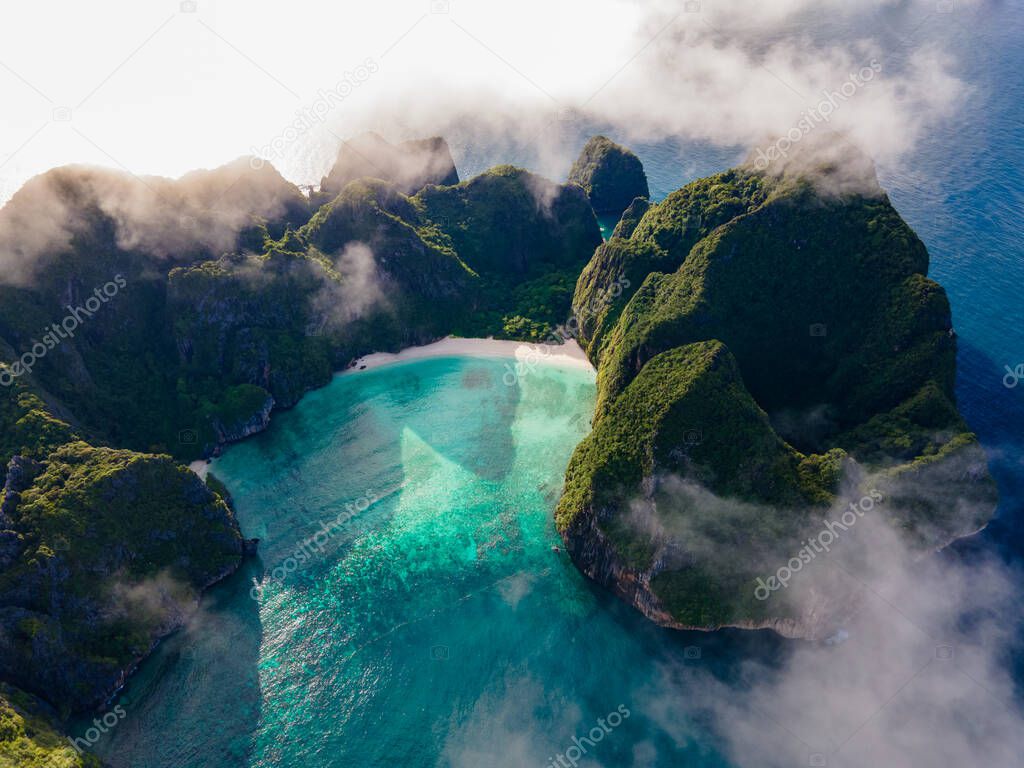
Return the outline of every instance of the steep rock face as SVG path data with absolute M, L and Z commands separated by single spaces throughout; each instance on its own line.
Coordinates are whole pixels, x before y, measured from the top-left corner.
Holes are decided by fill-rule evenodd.
M 939 547 L 984 525 L 995 507 L 995 490 L 982 451 L 955 409 L 955 341 L 944 291 L 926 277 L 928 252 L 877 188 L 829 196 L 804 176 L 775 178 L 738 168 L 679 190 L 599 248 L 579 279 L 573 307 L 598 310 L 580 318 L 581 342 L 598 369 L 598 403 L 593 432 L 578 448 L 570 463 L 556 519 L 568 549 L 581 568 L 661 623 L 679 627 L 772 627 L 788 635 L 817 636 L 852 606 L 840 583 L 815 583 L 802 590 L 802 600 L 755 599 L 756 580 L 786 563 L 828 515 L 859 494 L 880 494 L 880 517 L 914 552 Z M 629 286 L 611 301 L 594 301 L 626 277 Z
M 211 418 L 211 424 L 217 436 L 217 443 L 214 449 L 232 442 L 241 440 L 248 436 L 265 430 L 270 420 L 270 414 L 275 404 L 274 397 L 260 387 L 247 387 L 243 386 L 234 389 L 243 391 L 238 393 L 238 407 L 235 413 L 223 413 Z
M 627 239 L 631 237 L 637 226 L 650 208 L 652 203 L 645 197 L 636 197 L 630 204 L 622 214 L 613 231 L 611 237 Z
M 456 186 L 426 188 L 414 198 L 426 214 L 450 240 L 462 260 L 478 274 L 520 277 L 541 271 L 580 265 L 593 254 L 594 248 L 601 242 L 599 229 L 583 195 L 573 186 L 560 185 L 524 170 L 507 165 L 497 167 Z
M 572 185 L 560 185 L 516 167 L 500 165 L 468 181 L 452 187 L 427 187 L 412 200 L 441 236 L 480 279 L 467 312 L 452 329 L 460 335 L 544 340 L 551 337 L 553 328 L 565 322 L 569 314 L 572 292 L 579 271 L 601 239 L 597 220 L 581 189 Z
M 328 339 L 307 334 L 311 298 L 327 278 L 323 264 L 283 253 L 267 258 L 227 258 L 173 271 L 168 277 L 168 306 L 173 317 L 175 341 L 181 368 L 186 379 L 201 382 L 215 375 L 218 384 L 206 393 L 198 387 L 197 417 L 185 427 L 196 431 L 199 444 L 213 442 L 212 435 L 216 432 L 211 421 L 247 420 L 262 408 L 268 392 L 280 406 L 292 406 L 305 391 L 329 380 L 332 364 Z M 230 406 L 231 416 L 222 413 L 236 388 L 248 385 L 265 389 L 264 395 L 246 398 L 253 407 L 246 413 Z M 213 406 L 204 408 L 203 400 Z
M 365 299 L 375 280 L 387 281 L 389 289 L 402 291 L 405 302 L 423 297 L 426 316 L 433 315 L 429 308 L 439 302 L 450 302 L 471 292 L 474 277 L 452 245 L 422 213 L 416 198 L 409 198 L 392 184 L 373 180 L 361 180 L 349 184 L 334 200 L 323 206 L 299 234 L 311 247 L 335 260 L 339 272 L 363 270 L 362 276 L 367 292 L 350 291 L 348 296 L 354 304 Z M 358 255 L 345 257 L 345 249 L 354 245 Z M 359 246 L 363 246 L 364 262 L 358 259 Z
M 36 461 L 28 457 L 16 455 L 12 457 L 7 466 L 5 481 L 0 499 L 0 530 L 5 530 L 10 528 L 12 524 L 12 514 L 20 499 L 22 491 L 26 490 L 40 471 L 41 465 Z
M 581 328 L 580 342 L 595 362 L 599 361 L 605 339 L 628 301 L 651 273 L 671 273 L 678 269 L 692 247 L 718 227 L 763 204 L 772 183 L 764 177 L 739 171 L 727 171 L 692 183 L 674 192 L 658 205 L 641 204 L 632 215 L 627 210 L 609 241 L 602 244 L 582 272 L 577 283 L 573 303 Z M 624 286 L 621 294 L 612 297 L 607 288 L 617 283 Z M 632 221 L 632 216 L 641 211 L 639 221 Z
M 124 676 L 163 636 L 180 627 L 201 591 L 238 568 L 242 554 L 242 540 L 235 518 L 222 499 L 190 472 L 167 457 L 90 446 L 76 441 L 49 453 L 32 483 L 22 491 L 10 519 L 20 547 L 15 561 L 0 574 L 0 677 L 44 697 L 69 712 L 99 705 L 123 682 Z
M 321 194 L 328 199 L 340 193 L 349 182 L 365 178 L 389 181 L 406 194 L 414 194 L 428 184 L 451 185 L 459 183 L 459 177 L 447 142 L 441 137 L 407 141 L 395 145 L 391 144 L 375 133 L 370 132 L 356 137 L 343 143 L 331 171 L 321 182 Z
M 634 153 L 603 136 L 595 136 L 587 141 L 569 173 L 568 181 L 583 188 L 596 212 L 603 214 L 618 214 L 625 210 L 636 197 L 646 198 L 650 195 L 646 176 L 641 162 Z
M 22 492 L 28 489 L 35 478 L 41 472 L 41 464 L 33 459 L 22 456 L 13 456 L 7 466 L 6 479 L 0 494 L 0 569 L 6 569 L 14 563 L 21 549 L 20 538 L 14 527 L 14 513 L 21 498 Z
M 80 441 L 72 428 L 53 413 L 48 394 L 32 387 L 32 377 L 22 377 L 0 393 L 5 481 L 0 497 L 4 520 L 0 528 L 0 677 L 38 694 L 66 714 L 96 705 L 110 694 L 160 637 L 180 626 L 202 589 L 234 569 L 246 548 L 232 514 L 227 513 L 221 497 L 170 458 L 94 447 Z M 19 737 L 0 748 L 13 750 L 27 762 L 32 746 Z
M 207 392 L 191 392 L 180 384 L 172 322 L 166 307 L 168 271 L 241 248 L 255 238 L 262 250 L 264 238 L 304 223 L 309 214 L 305 198 L 269 166 L 255 170 L 244 159 L 212 171 L 195 172 L 179 179 L 136 179 L 128 175 L 100 169 L 73 167 L 56 169 L 28 182 L 0 212 L 0 247 L 19 253 L 14 274 L 5 273 L 0 280 L 0 337 L 11 347 L 11 361 L 46 340 L 47 353 L 33 364 L 30 377 L 66 407 L 85 430 L 109 442 L 139 450 L 178 450 L 180 434 L 195 428 L 196 410 Z
M 772 618 L 754 598 L 751 573 L 761 573 L 786 554 L 776 543 L 790 531 L 803 529 L 811 522 L 809 508 L 830 497 L 836 488 L 844 452 L 806 458 L 781 439 L 743 385 L 735 359 L 719 341 L 706 341 L 675 348 L 651 359 L 576 451 L 566 475 L 566 489 L 555 516 L 570 554 L 585 573 L 609 586 L 661 623 L 682 626 L 715 627 L 728 623 L 734 615 L 761 622 Z M 755 499 L 775 510 L 773 515 L 758 514 L 754 505 L 733 509 L 702 489 L 713 487 L 721 498 Z M 745 542 L 742 558 L 723 557 L 739 539 Z M 681 573 L 688 581 L 686 590 L 674 582 Z

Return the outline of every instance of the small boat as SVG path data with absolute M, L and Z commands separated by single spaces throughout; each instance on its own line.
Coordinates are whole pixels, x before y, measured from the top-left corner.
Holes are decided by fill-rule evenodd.
M 553 545 L 552 547 L 552 551 L 555 553 L 560 553 L 561 550 L 560 549 L 557 545 Z

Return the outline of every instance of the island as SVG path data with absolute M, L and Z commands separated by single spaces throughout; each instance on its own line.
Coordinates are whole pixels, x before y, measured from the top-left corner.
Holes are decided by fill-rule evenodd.
M 631 206 L 611 239 L 599 247 L 578 281 L 574 301 L 581 343 L 598 370 L 598 397 L 593 429 L 572 457 L 555 520 L 567 549 L 581 570 L 663 625 L 688 629 L 771 628 L 787 636 L 819 638 L 836 628 L 852 607 L 845 595 L 805 581 L 806 600 L 766 599 L 767 583 L 828 521 L 865 497 L 912 551 L 928 552 L 982 528 L 994 512 L 997 496 L 984 453 L 955 408 L 956 338 L 944 289 L 927 277 L 928 250 L 890 204 L 865 157 L 846 164 L 802 164 L 799 172 L 768 173 L 748 165 L 693 182 L 654 205 Z
M 584 189 L 596 213 L 620 215 L 637 198 L 646 198 L 650 196 L 647 178 L 642 163 L 632 151 L 603 136 L 595 136 L 588 140 L 570 169 L 568 180 Z

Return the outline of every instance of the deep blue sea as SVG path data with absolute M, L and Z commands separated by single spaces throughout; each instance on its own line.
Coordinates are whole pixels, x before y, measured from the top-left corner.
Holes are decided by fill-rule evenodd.
M 874 608 L 874 621 L 837 648 L 811 648 L 762 632 L 683 633 L 658 629 L 581 577 L 561 552 L 551 519 L 567 457 L 588 428 L 594 393 L 592 373 L 543 365 L 508 387 L 503 361 L 452 358 L 413 362 L 339 377 L 289 412 L 276 415 L 269 431 L 230 448 L 212 467 L 233 492 L 244 533 L 262 538 L 260 559 L 209 594 L 189 627 L 163 644 L 132 679 L 121 697 L 128 715 L 96 748 L 113 768 L 544 766 L 1020 765 L 1024 757 L 1012 747 L 1023 667 L 1017 615 L 1002 616 L 999 652 L 985 656 L 981 642 L 956 670 L 933 660 L 931 638 L 899 643 L 918 602 L 914 594 L 886 594 Z M 987 450 L 1002 495 L 998 516 L 985 532 L 942 556 L 967 569 L 993 555 L 1013 570 L 1024 558 L 1024 383 L 1009 375 L 1024 359 L 1024 10 L 1009 3 L 983 2 L 954 14 L 882 15 L 894 39 L 912 33 L 941 43 L 971 87 L 966 107 L 927 135 L 911 157 L 878 173 L 894 204 L 930 248 L 932 276 L 948 290 L 959 340 L 958 399 L 962 411 Z M 633 146 L 646 165 L 654 198 L 735 163 L 739 150 L 673 142 Z M 968 613 L 984 600 L 951 588 L 946 602 L 970 624 L 983 620 Z M 463 177 L 507 158 L 476 153 L 459 158 Z

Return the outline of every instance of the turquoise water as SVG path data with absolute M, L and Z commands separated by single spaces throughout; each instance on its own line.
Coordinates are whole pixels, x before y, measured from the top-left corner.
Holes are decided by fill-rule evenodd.
M 587 583 L 557 546 L 552 514 L 570 452 L 588 430 L 594 397 L 594 375 L 589 371 L 540 365 L 512 387 L 503 383 L 507 361 L 454 358 L 409 362 L 340 377 L 276 418 L 267 432 L 229 449 L 212 467 L 233 491 L 243 531 L 261 538 L 260 560 L 210 595 L 190 628 L 163 645 L 126 689 L 123 704 L 132 714 L 99 745 L 99 754 L 114 766 L 425 766 L 446 765 L 544 766 L 622 705 L 630 714 L 592 750 L 600 765 L 628 764 L 635 744 L 694 766 L 722 765 L 713 748 L 679 739 L 679 722 L 666 732 L 637 701 L 637 690 L 656 683 L 660 664 L 702 664 L 722 640 L 659 630 Z M 321 523 L 338 519 L 343 526 L 316 538 Z M 303 565 L 295 552 L 310 540 Z M 262 573 L 262 595 L 252 587 Z
M 610 215 L 598 215 L 597 219 L 601 235 L 603 240 L 607 240 L 611 237 L 619 218 L 618 216 Z

